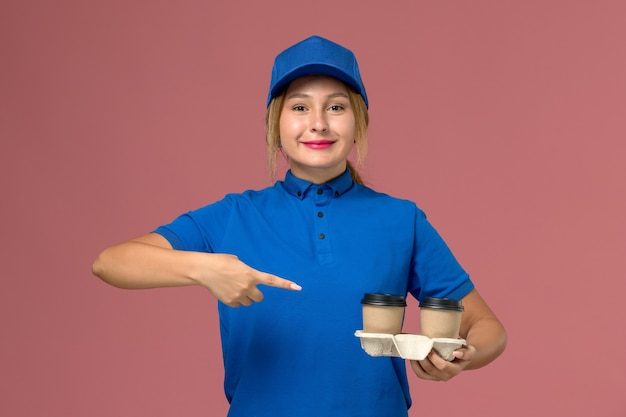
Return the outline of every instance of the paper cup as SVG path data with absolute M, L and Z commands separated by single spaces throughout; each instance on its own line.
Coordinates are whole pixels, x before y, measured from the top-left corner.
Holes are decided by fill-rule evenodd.
M 367 333 L 385 333 L 394 335 L 401 332 L 406 304 L 404 297 L 390 294 L 365 294 L 361 301 L 362 307 L 363 331 Z
M 458 338 L 460 329 L 462 314 L 464 309 L 460 301 L 444 298 L 435 298 L 427 297 L 420 304 L 420 316 L 421 334 L 431 338 Z

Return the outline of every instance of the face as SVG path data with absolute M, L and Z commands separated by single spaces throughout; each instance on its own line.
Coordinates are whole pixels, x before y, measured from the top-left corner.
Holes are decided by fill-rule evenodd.
M 338 176 L 345 171 L 347 158 L 353 146 L 355 135 L 355 117 L 350 102 L 347 86 L 335 78 L 323 76 L 308 76 L 295 79 L 287 89 L 279 121 L 280 136 L 282 149 L 289 159 L 292 173 L 296 176 L 314 183 L 322 183 Z

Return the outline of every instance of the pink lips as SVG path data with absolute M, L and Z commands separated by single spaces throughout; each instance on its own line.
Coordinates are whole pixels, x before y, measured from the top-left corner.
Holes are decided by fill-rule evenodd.
M 325 149 L 331 146 L 334 142 L 330 140 L 313 140 L 315 141 L 311 141 L 303 142 L 302 144 L 310 148 L 315 149 Z

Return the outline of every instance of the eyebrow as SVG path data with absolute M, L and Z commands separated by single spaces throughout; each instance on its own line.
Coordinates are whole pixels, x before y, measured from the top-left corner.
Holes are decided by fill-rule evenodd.
M 301 98 L 309 98 L 312 96 L 311 95 L 303 93 L 292 93 L 286 97 L 286 99 Z M 345 98 L 349 98 L 349 97 L 346 93 L 340 92 L 336 92 L 338 93 L 333 93 L 326 96 L 326 98 L 330 99 L 340 97 Z

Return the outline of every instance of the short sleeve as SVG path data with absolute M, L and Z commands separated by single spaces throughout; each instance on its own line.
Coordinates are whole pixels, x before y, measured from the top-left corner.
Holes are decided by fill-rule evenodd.
M 467 273 L 458 262 L 446 243 L 428 220 L 424 212 L 418 208 L 416 208 L 414 245 L 411 271 L 413 275 L 409 290 L 420 302 L 425 297 L 436 297 L 456 299 L 461 299 L 474 288 L 474 286 Z
M 158 227 L 153 231 L 167 239 L 174 249 L 190 251 L 215 252 L 215 250 L 224 235 L 233 204 L 233 199 L 227 195 L 224 199 L 196 210 L 181 215 L 172 222 Z

